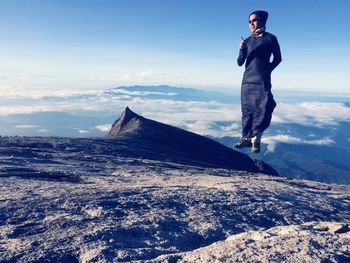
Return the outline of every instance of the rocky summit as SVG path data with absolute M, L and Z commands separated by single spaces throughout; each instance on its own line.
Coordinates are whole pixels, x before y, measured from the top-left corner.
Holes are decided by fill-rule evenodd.
M 154 159 L 158 159 L 170 160 L 182 163 L 191 164 L 199 164 L 203 166 L 229 168 L 240 170 L 255 172 L 261 172 L 269 174 L 277 175 L 276 171 L 265 163 L 252 160 L 249 156 L 238 152 L 210 139 L 188 131 L 139 116 L 127 107 L 125 110 L 112 126 L 112 127 L 107 137 L 128 143 L 129 147 L 142 149 L 139 154 L 145 153 L 142 157 L 149 158 L 155 154 Z
M 113 125 L 109 134 L 103 138 L 19 137 L 0 137 L 0 262 L 258 262 L 350 262 L 350 186 L 319 183 L 304 180 L 281 177 L 266 170 L 267 164 L 259 166 L 248 157 L 202 136 L 142 117 L 127 108 Z

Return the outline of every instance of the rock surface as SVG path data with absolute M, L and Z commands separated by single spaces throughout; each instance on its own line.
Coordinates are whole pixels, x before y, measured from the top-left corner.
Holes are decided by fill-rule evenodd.
M 0 137 L 0 262 L 126 262 L 130 261 L 191 262 L 215 262 L 222 259 L 245 262 L 267 261 L 272 262 L 288 261 L 323 262 L 345 262 L 349 260 L 350 187 L 292 179 L 259 173 L 250 166 L 252 160 L 230 149 L 175 128 L 167 138 L 156 136 L 161 129 L 169 130 L 169 126 L 145 119 L 137 115 L 121 124 L 109 138 L 90 139 L 43 137 Z M 177 148 L 170 148 L 179 141 L 171 139 L 174 134 L 181 134 L 208 144 L 214 156 L 207 164 L 206 153 L 186 154 L 189 149 L 187 142 Z M 221 151 L 228 154 L 233 166 L 215 157 Z M 148 127 L 158 127 L 159 131 L 152 133 Z M 196 151 L 202 150 L 200 143 Z M 249 169 L 243 170 L 245 164 Z
M 300 225 L 282 226 L 274 227 L 270 229 L 257 231 L 251 231 L 231 236 L 224 241 L 220 241 L 206 247 L 189 252 L 181 253 L 159 257 L 151 262 L 168 262 L 172 260 L 179 262 L 278 262 L 349 262 L 350 256 L 350 231 L 349 224 L 330 222 L 310 222 Z
M 130 146 L 135 145 L 135 148 L 146 149 L 149 151 L 141 157 L 149 158 L 152 153 L 157 153 L 156 159 L 164 157 L 165 160 L 169 160 L 187 164 L 198 164 L 202 166 L 228 168 L 253 172 L 261 172 L 269 174 L 278 175 L 276 171 L 266 164 L 257 163 L 248 156 L 226 147 L 221 144 L 210 139 L 191 132 L 145 118 L 136 114 L 127 107 L 119 119 L 113 124 L 107 138 L 112 138 L 124 142 Z M 142 150 L 138 152 L 142 155 Z
M 320 260 L 339 255 L 349 260 L 349 256 L 344 249 L 348 246 L 349 238 L 341 232 L 319 236 L 320 232 L 311 232 L 305 236 L 293 232 L 293 238 L 277 232 L 275 237 L 268 237 L 263 233 L 274 227 L 281 226 L 301 225 L 307 222 L 338 222 L 347 233 L 346 226 L 350 220 L 350 192 L 347 186 L 331 185 L 224 169 L 189 166 L 154 161 L 117 158 L 119 165 L 114 167 L 114 172 L 107 176 L 96 175 L 92 172 L 80 177 L 80 183 L 25 179 L 18 177 L 0 178 L 0 262 L 35 262 L 39 261 L 54 262 L 124 262 L 136 260 L 153 260 L 159 256 L 173 254 L 179 260 L 183 258 L 184 262 L 214 262 L 218 258 L 234 256 L 227 250 L 240 251 L 235 259 L 247 262 L 257 262 L 253 259 L 278 259 L 269 255 L 279 254 L 291 262 L 306 255 L 306 262 L 315 262 L 315 255 L 307 254 L 317 248 Z M 253 235 L 251 231 L 258 231 L 266 240 L 245 242 Z M 288 240 L 289 248 L 299 248 L 292 253 L 280 244 Z M 204 261 L 201 251 L 193 251 L 202 247 L 208 256 Z M 160 261 L 167 262 L 173 257 L 165 257 Z M 176 254 L 191 251 L 195 254 Z M 228 239 L 230 243 L 216 243 Z M 236 239 L 238 233 L 244 235 Z M 217 247 L 206 247 L 212 244 Z

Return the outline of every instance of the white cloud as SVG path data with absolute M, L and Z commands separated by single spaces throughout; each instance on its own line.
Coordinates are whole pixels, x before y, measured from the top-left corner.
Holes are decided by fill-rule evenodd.
M 212 127 L 214 122 L 218 120 L 209 121 L 211 120 L 203 120 L 199 119 L 201 120 L 191 122 L 187 121 L 181 123 L 182 127 L 186 129 L 187 130 L 203 135 L 209 135 L 215 137 L 225 137 L 223 136 L 240 137 L 241 135 L 240 127 L 239 125 L 235 123 L 231 123 L 226 125 L 215 125 L 215 128 Z
M 15 128 L 22 129 L 30 129 L 37 128 L 40 126 L 34 125 L 16 125 Z
M 136 105 L 139 112 L 143 113 L 144 116 L 164 123 L 184 128 L 190 131 L 204 135 L 209 135 L 217 137 L 228 136 L 240 136 L 240 126 L 233 122 L 240 121 L 240 105 L 231 105 L 215 102 L 199 102 L 192 101 L 188 102 L 178 101 L 158 100 L 156 104 L 151 105 L 143 104 L 141 109 L 140 104 Z M 219 127 L 212 128 L 214 122 L 225 122 L 228 124 L 220 124 Z
M 99 125 L 94 128 L 96 128 L 101 131 L 103 132 L 107 132 L 110 131 L 111 127 L 111 124 L 107 124 L 103 125 Z
M 228 86 L 228 83 L 223 84 L 222 82 L 212 81 L 208 81 L 214 78 L 221 78 L 216 75 L 209 74 L 206 70 L 201 70 L 202 74 L 194 67 L 187 65 L 187 67 L 183 65 L 180 71 L 174 69 L 174 59 L 172 59 L 171 67 L 159 67 L 159 65 L 155 65 L 152 69 L 143 69 L 136 71 L 130 70 L 119 75 L 113 78 L 114 82 L 116 82 L 120 85 L 136 85 L 134 84 L 143 85 L 166 84 L 174 86 L 203 86 L 207 87 L 212 86 L 216 87 L 221 85 Z M 229 77 L 232 77 L 232 71 L 227 70 L 226 73 L 231 73 Z M 227 80 L 227 74 L 224 74 Z M 185 61 L 181 61 L 182 65 Z M 123 70 L 124 69 L 120 69 L 119 72 Z M 232 83 L 230 82 L 230 88 Z M 169 59 L 166 60 L 170 61 Z
M 172 93 L 163 93 L 160 95 L 169 95 L 169 99 L 148 99 L 142 96 L 150 94 L 159 94 L 158 92 L 146 91 L 142 92 L 136 91 L 129 91 L 122 89 L 112 89 L 107 91 L 116 92 L 112 95 L 99 90 L 87 90 L 83 91 L 65 90 L 45 91 L 41 90 L 36 93 L 20 93 L 24 90 L 19 90 L 3 94 L 4 90 L 0 89 L 0 96 L 4 99 L 14 96 L 20 95 L 24 97 L 28 96 L 36 101 L 28 105 L 12 105 L 0 106 L 0 116 L 7 116 L 17 114 L 30 114 L 38 112 L 73 112 L 86 111 L 110 113 L 115 112 L 116 116 L 120 114 L 127 105 L 137 113 L 147 118 L 153 119 L 164 123 L 184 128 L 203 135 L 209 135 L 217 137 L 226 136 L 240 137 L 241 108 L 239 104 L 230 104 L 213 101 L 176 101 L 171 99 Z M 272 123 L 297 123 L 302 125 L 315 126 L 335 125 L 340 121 L 350 121 L 350 108 L 341 103 L 331 103 L 305 102 L 303 103 L 279 103 L 273 115 Z M 109 131 L 111 123 L 94 127 L 104 132 Z M 299 138 L 288 137 L 289 143 L 297 143 Z M 48 95 L 57 98 L 53 100 L 45 100 Z M 283 137 L 276 137 L 275 141 L 283 141 Z M 305 141 L 299 141 L 299 143 L 309 143 Z M 90 96 L 80 96 L 82 95 L 92 95 Z
M 37 106 L 11 106 L 3 107 L 5 106 L 0 106 L 0 116 L 5 116 L 17 114 L 30 114 L 36 112 L 41 112 L 46 111 L 45 108 L 47 107 Z
M 89 131 L 80 129 L 80 130 L 77 131 L 81 134 L 86 134 L 91 133 Z
M 148 82 L 158 82 L 164 80 L 164 78 L 166 75 L 165 73 L 158 71 L 157 71 L 150 69 L 145 69 L 138 72 L 128 73 L 126 73 L 116 79 L 118 81 L 126 82 L 130 81 L 137 82 L 143 81 Z
M 61 89 L 30 89 L 22 87 L 16 86 L 0 86 L 0 97 L 7 98 L 17 99 L 21 98 L 40 99 L 47 97 L 65 98 L 77 96 L 88 95 L 95 95 L 97 96 L 103 94 L 103 91 L 94 89 L 84 90 Z
M 264 136 L 262 137 L 262 141 L 263 143 L 268 144 L 268 151 L 273 152 L 277 144 L 281 142 L 281 143 L 294 144 L 299 144 L 320 145 L 330 145 L 334 143 L 335 143 L 331 138 L 327 137 L 321 139 L 315 140 L 306 140 L 292 136 L 284 134 L 277 134 L 279 135 L 269 136 Z
M 312 126 L 335 125 L 341 121 L 350 121 L 350 108 L 346 106 L 342 103 L 333 103 L 311 102 L 303 102 L 301 103 L 279 103 L 277 107 L 273 118 L 273 122 L 280 123 L 296 123 L 304 125 Z

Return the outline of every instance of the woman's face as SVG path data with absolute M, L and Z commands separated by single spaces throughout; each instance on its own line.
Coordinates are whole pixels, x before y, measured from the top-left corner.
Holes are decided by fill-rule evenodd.
M 257 29 L 262 27 L 262 25 L 261 21 L 257 15 L 256 14 L 252 14 L 251 16 L 250 14 L 249 21 L 249 28 L 251 33 L 252 33 Z

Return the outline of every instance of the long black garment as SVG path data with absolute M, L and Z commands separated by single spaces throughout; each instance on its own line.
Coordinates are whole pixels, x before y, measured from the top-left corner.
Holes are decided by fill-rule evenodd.
M 241 66 L 245 63 L 245 70 L 241 86 L 242 127 L 242 136 L 246 138 L 250 138 L 262 132 L 270 126 L 273 111 L 276 106 L 276 103 L 271 92 L 271 73 L 281 61 L 281 51 L 277 39 L 272 33 L 264 32 L 262 36 L 258 37 L 249 36 L 244 42 L 243 48 L 240 51 L 237 61 L 238 65 Z M 273 60 L 270 62 L 271 55 L 273 55 Z

